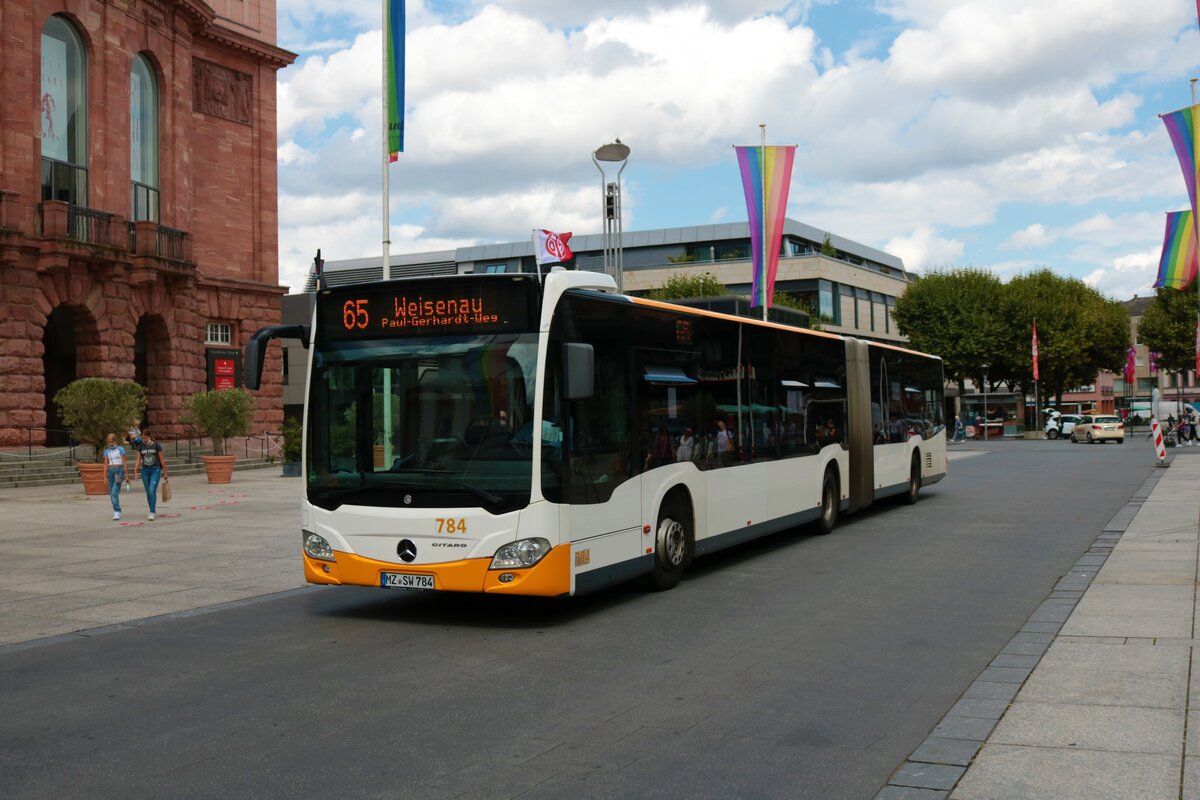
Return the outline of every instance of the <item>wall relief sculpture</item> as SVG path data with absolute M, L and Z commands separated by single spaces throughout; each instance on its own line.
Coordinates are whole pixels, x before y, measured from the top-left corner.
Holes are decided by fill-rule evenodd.
M 235 71 L 216 63 L 197 58 L 193 58 L 194 110 L 210 115 L 248 125 L 252 124 L 252 99 L 253 79 L 251 75 Z

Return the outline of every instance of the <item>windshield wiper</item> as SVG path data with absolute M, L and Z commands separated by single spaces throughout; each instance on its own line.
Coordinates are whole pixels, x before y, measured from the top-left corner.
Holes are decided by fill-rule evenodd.
M 416 474 L 437 476 L 464 489 L 473 495 L 493 505 L 498 505 L 503 502 L 503 498 L 455 477 L 446 470 L 415 468 L 407 468 L 396 470 L 390 470 L 394 474 Z

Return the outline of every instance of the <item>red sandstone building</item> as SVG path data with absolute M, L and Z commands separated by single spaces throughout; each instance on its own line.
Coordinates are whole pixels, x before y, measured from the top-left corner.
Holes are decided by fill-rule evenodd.
M 5 102 L 0 107 L 0 445 L 56 443 L 64 438 L 51 397 L 76 377 L 102 376 L 136 380 L 149 389 L 148 422 L 160 430 L 185 433 L 177 419 L 185 397 L 227 379 L 216 375 L 235 361 L 240 374 L 239 351 L 255 328 L 278 321 L 282 288 L 277 285 L 276 72 L 295 58 L 275 45 L 275 0 L 4 0 L 0 5 L 0 74 Z M 279 351 L 265 372 L 255 430 L 276 430 L 282 421 Z

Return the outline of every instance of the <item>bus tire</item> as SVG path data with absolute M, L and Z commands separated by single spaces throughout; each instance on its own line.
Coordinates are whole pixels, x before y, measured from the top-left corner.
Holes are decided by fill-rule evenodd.
M 904 496 L 905 504 L 912 505 L 917 503 L 921 486 L 921 476 L 919 455 L 919 451 L 914 451 L 910 469 L 910 476 L 907 491 Z
M 833 532 L 838 519 L 840 499 L 836 469 L 831 466 L 826 468 L 822 484 L 820 514 L 817 521 L 816 532 L 820 535 L 827 535 Z
M 691 521 L 680 502 L 667 499 L 660 510 L 656 527 L 654 564 L 650 577 L 651 587 L 656 591 L 664 591 L 675 587 L 680 581 L 691 547 Z

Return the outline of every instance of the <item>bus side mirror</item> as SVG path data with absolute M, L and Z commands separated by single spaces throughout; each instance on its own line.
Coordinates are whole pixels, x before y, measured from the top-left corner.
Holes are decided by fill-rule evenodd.
M 244 386 L 250 390 L 258 390 L 260 386 L 267 345 L 272 338 L 300 339 L 302 345 L 307 349 L 310 343 L 310 325 L 274 325 L 261 328 L 252 335 L 246 347 L 244 362 Z
M 565 371 L 565 395 L 568 400 L 578 400 L 592 397 L 594 392 L 594 353 L 592 345 L 584 343 L 564 343 L 563 348 L 563 360 Z

